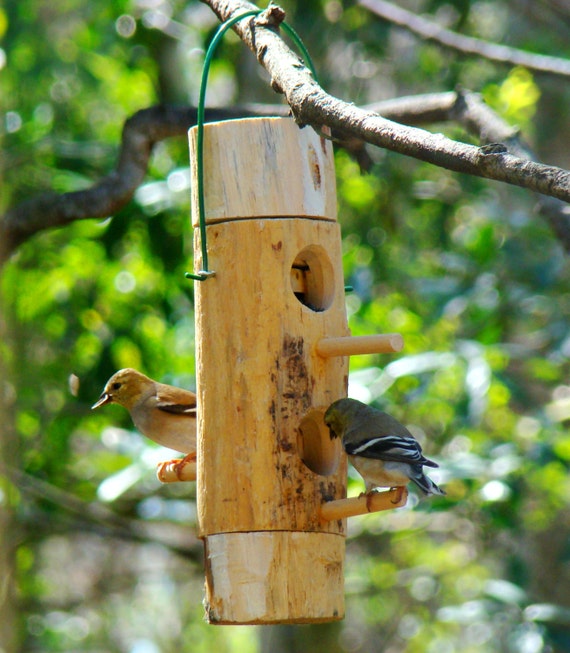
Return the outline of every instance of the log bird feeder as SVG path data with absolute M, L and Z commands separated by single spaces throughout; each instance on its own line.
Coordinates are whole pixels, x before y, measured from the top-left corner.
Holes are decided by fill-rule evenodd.
M 339 439 L 331 440 L 322 415 L 333 401 L 346 396 L 349 355 L 400 351 L 403 342 L 399 334 L 351 337 L 347 324 L 340 230 L 337 220 L 335 175 L 331 143 L 308 128 L 301 129 L 290 118 L 257 118 L 205 124 L 203 152 L 205 231 L 199 227 L 196 165 L 192 169 L 192 213 L 195 232 L 195 272 L 203 270 L 202 233 L 206 234 L 208 264 L 214 275 L 195 285 L 198 413 L 197 498 L 199 533 L 205 545 L 207 619 L 213 624 L 320 623 L 344 618 L 344 564 L 346 516 L 368 512 L 365 497 L 346 499 L 347 463 Z M 367 506 L 373 511 L 402 506 L 407 498 L 394 502 L 394 491 L 375 494 Z M 190 129 L 191 162 L 196 162 L 196 130 Z

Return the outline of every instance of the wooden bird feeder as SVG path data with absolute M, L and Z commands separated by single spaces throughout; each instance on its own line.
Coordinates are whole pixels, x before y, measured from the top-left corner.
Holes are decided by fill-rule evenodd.
M 346 516 L 404 505 L 406 497 L 393 504 L 394 493 L 388 491 L 372 498 L 367 508 L 365 498 L 346 499 L 347 462 L 338 439 L 331 440 L 322 416 L 328 405 L 347 394 L 348 356 L 360 353 L 399 351 L 403 341 L 398 334 L 352 338 L 347 325 L 332 145 L 309 128 L 301 129 L 289 118 L 257 118 L 205 124 L 203 147 L 207 256 L 213 276 L 195 285 L 198 409 L 197 494 L 199 533 L 205 545 L 207 619 L 215 624 L 319 623 L 344 617 L 344 564 Z M 192 213 L 195 230 L 195 271 L 202 270 L 196 171 L 193 163 Z M 196 130 L 190 130 L 191 162 L 196 160 Z

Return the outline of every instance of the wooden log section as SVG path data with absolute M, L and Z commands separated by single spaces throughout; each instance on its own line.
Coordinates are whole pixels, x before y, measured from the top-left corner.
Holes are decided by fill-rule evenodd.
M 342 619 L 344 612 L 344 574 L 345 520 L 324 521 L 319 517 L 322 502 L 345 498 L 347 463 L 338 440 L 331 441 L 321 420 L 324 408 L 347 392 L 348 357 L 318 357 L 313 344 L 325 338 L 349 336 L 344 299 L 340 230 L 336 218 L 336 196 L 331 144 L 309 128 L 300 130 L 291 119 L 252 119 L 205 125 L 204 149 L 208 258 L 215 277 L 194 284 L 196 314 L 198 421 L 197 504 L 200 536 L 204 539 L 206 574 L 206 616 L 212 624 L 310 623 Z M 193 212 L 195 231 L 195 271 L 202 269 L 198 223 L 195 169 L 193 165 Z M 194 130 L 190 130 L 191 160 L 194 152 Z
M 344 614 L 344 560 L 346 515 L 362 513 L 362 501 L 346 500 L 347 461 L 339 439 L 332 440 L 323 420 L 324 411 L 335 400 L 346 396 L 350 354 L 392 352 L 402 348 L 399 334 L 350 339 L 346 316 L 340 230 L 336 217 L 336 187 L 331 144 L 309 128 L 299 129 L 291 118 L 236 120 L 204 126 L 204 174 L 208 267 L 215 275 L 195 285 L 197 392 L 198 397 L 197 506 L 200 537 L 204 540 L 206 575 L 206 615 L 211 624 L 317 623 L 341 619 Z M 190 132 L 195 271 L 203 270 L 199 227 L 194 127 Z M 171 481 L 195 470 L 177 465 L 162 467 L 161 478 Z M 371 497 L 365 510 L 395 497 Z
M 346 393 L 347 357 L 322 358 L 313 354 L 312 343 L 331 331 L 347 333 L 341 268 L 330 265 L 329 254 L 341 256 L 337 223 L 300 219 L 238 220 L 208 227 L 208 241 L 217 244 L 208 256 L 217 276 L 195 285 L 197 325 L 198 461 L 198 510 L 201 534 L 267 530 L 323 530 L 317 516 L 321 501 L 344 496 L 346 468 L 340 442 L 308 431 L 305 435 L 320 446 L 323 466 L 316 460 L 312 469 L 305 463 L 299 445 L 301 423 L 307 425 L 307 415 L 316 407 L 325 407 Z M 325 310 L 312 310 L 293 294 L 289 281 L 289 269 L 300 251 L 313 267 L 323 264 L 332 283 L 323 294 L 310 294 L 311 305 L 332 304 Z M 338 533 L 336 524 L 331 531 Z
M 318 623 L 341 619 L 344 611 L 343 602 L 337 591 L 329 592 L 331 588 L 343 588 L 345 540 L 343 536 L 298 532 L 262 531 L 260 532 L 234 533 L 229 539 L 225 534 L 211 535 L 205 540 L 206 558 L 209 562 L 206 583 L 208 589 L 206 611 L 209 622 L 219 624 L 253 624 L 266 623 L 266 619 L 251 618 L 255 615 L 280 615 L 280 623 Z M 288 570 L 306 573 L 304 578 L 291 574 Z M 314 599 L 319 605 L 317 612 L 311 604 Z

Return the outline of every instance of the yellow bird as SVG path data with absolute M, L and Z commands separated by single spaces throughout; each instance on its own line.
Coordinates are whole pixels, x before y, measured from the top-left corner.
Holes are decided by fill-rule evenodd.
M 196 411 L 197 407 L 196 396 L 193 392 L 180 388 L 157 382 L 132 368 L 126 368 L 118 371 L 108 380 L 100 397 L 92 409 L 111 403 L 119 404 L 128 410 L 135 426 L 143 435 L 164 446 L 185 454 L 184 462 L 196 460 Z

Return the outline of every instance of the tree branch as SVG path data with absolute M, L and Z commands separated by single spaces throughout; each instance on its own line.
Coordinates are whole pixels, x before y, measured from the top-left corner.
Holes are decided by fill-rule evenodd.
M 134 193 L 145 177 L 152 150 L 158 142 L 171 137 L 184 137 L 188 129 L 196 123 L 197 111 L 195 107 L 158 105 L 136 112 L 124 124 L 117 166 L 114 170 L 88 189 L 69 193 L 45 193 L 21 203 L 10 209 L 0 218 L 0 268 L 21 244 L 40 231 L 67 225 L 77 220 L 109 216 L 121 210 L 132 198 Z M 423 96 L 419 102 L 412 98 L 388 101 L 377 106 L 386 116 L 412 124 L 450 119 L 444 114 L 456 97 L 454 93 Z M 206 109 L 206 118 L 211 121 L 258 116 L 290 116 L 290 108 L 284 104 L 267 105 L 250 104 L 235 107 Z M 368 169 L 371 163 L 361 139 L 335 134 L 335 141 L 352 153 L 363 169 Z
M 0 221 L 0 267 L 19 246 L 34 234 L 45 229 L 64 226 L 78 220 L 109 216 L 124 207 L 132 198 L 134 192 L 143 181 L 147 171 L 150 156 L 155 145 L 166 138 L 184 135 L 190 126 L 196 123 L 197 112 L 195 107 L 179 107 L 159 105 L 137 112 L 124 123 L 117 167 L 89 189 L 61 194 L 53 193 L 42 194 L 7 211 Z M 209 110 L 207 116 L 209 120 L 218 120 L 255 115 L 267 115 L 268 111 L 261 105 L 252 105 L 248 107 Z
M 530 159 L 535 158 L 530 148 L 521 137 L 518 129 L 513 127 L 504 121 L 487 106 L 478 94 L 460 91 L 452 113 L 468 132 L 477 136 L 485 143 L 500 142 L 506 144 L 512 154 L 523 159 Z M 538 193 L 536 210 L 546 221 L 564 248 L 566 252 L 570 252 L 570 206 L 561 200 Z
M 369 110 L 377 111 L 386 117 L 411 125 L 453 121 L 459 124 L 470 134 L 478 138 L 482 144 L 504 143 L 512 154 L 522 159 L 536 159 L 535 155 L 521 136 L 519 130 L 506 122 L 500 117 L 484 102 L 479 94 L 460 89 L 455 93 L 444 93 L 405 97 L 368 106 Z M 546 221 L 566 251 L 570 253 L 570 206 L 558 199 L 537 193 L 537 211 Z
M 363 144 L 369 143 L 439 165 L 452 170 L 506 182 L 570 202 L 570 172 L 531 161 L 532 153 L 521 141 L 517 131 L 505 123 L 474 94 L 449 92 L 397 99 L 360 109 L 326 94 L 314 81 L 309 72 L 279 37 L 276 25 L 282 17 L 273 6 L 256 19 L 245 19 L 236 25 L 236 30 L 270 73 L 273 87 L 284 94 L 298 122 L 320 128 L 324 125 L 331 126 L 334 140 L 354 154 L 363 169 L 370 164 Z M 63 194 L 49 193 L 15 206 L 0 219 L 0 267 L 18 246 L 39 231 L 68 224 L 76 220 L 108 216 L 118 211 L 129 201 L 144 178 L 154 145 L 165 138 L 184 135 L 196 121 L 196 109 L 192 107 L 176 107 L 160 105 L 139 111 L 125 122 L 117 168 L 89 189 Z M 540 197 L 538 210 L 549 223 L 567 251 L 570 252 L 570 208 L 561 201 Z M 456 120 L 482 140 L 483 148 L 464 144 L 410 126 Z M 207 120 L 218 120 L 250 116 L 286 115 L 291 111 L 287 105 L 248 105 L 234 108 L 207 110 Z M 206 0 L 222 21 L 253 6 L 244 0 Z M 486 147 L 495 142 L 504 143 L 507 147 Z
M 521 66 L 539 73 L 570 78 L 570 61 L 555 57 L 536 54 L 502 45 L 488 42 L 480 39 L 459 34 L 384 0 L 359 0 L 359 4 L 365 7 L 378 16 L 389 22 L 413 33 L 425 40 L 432 41 L 444 47 L 464 54 L 482 57 L 497 63 L 515 66 Z
M 317 129 L 327 126 L 343 134 L 349 134 L 371 144 L 409 156 L 458 172 L 505 182 L 570 202 L 570 172 L 517 157 L 500 148 L 478 147 L 453 141 L 440 134 L 435 134 L 416 128 L 403 126 L 329 95 L 315 82 L 308 70 L 279 36 L 276 29 L 283 16 L 282 10 L 272 4 L 259 17 L 238 21 L 234 29 L 269 73 L 274 90 L 283 93 L 299 125 L 311 125 Z M 255 6 L 244 0 L 204 0 L 218 16 L 223 21 Z
M 184 538 L 179 537 L 181 530 L 175 524 L 163 525 L 156 529 L 152 523 L 115 513 L 111 508 L 99 502 L 87 502 L 47 482 L 14 468 L 0 464 L 0 470 L 7 475 L 22 493 L 40 501 L 46 501 L 57 506 L 61 511 L 61 520 L 66 530 L 90 530 L 104 537 L 114 537 L 140 543 L 157 543 L 197 564 L 201 564 L 203 559 L 202 546 L 198 539 L 188 540 L 187 531 L 184 531 Z M 41 514 L 39 507 L 34 513 L 34 508 L 29 508 L 33 514 L 33 528 L 21 535 L 28 539 L 42 535 L 41 524 L 37 524 Z M 47 530 L 52 533 L 54 529 L 54 515 L 51 514 Z M 67 515 L 67 521 L 62 517 Z

